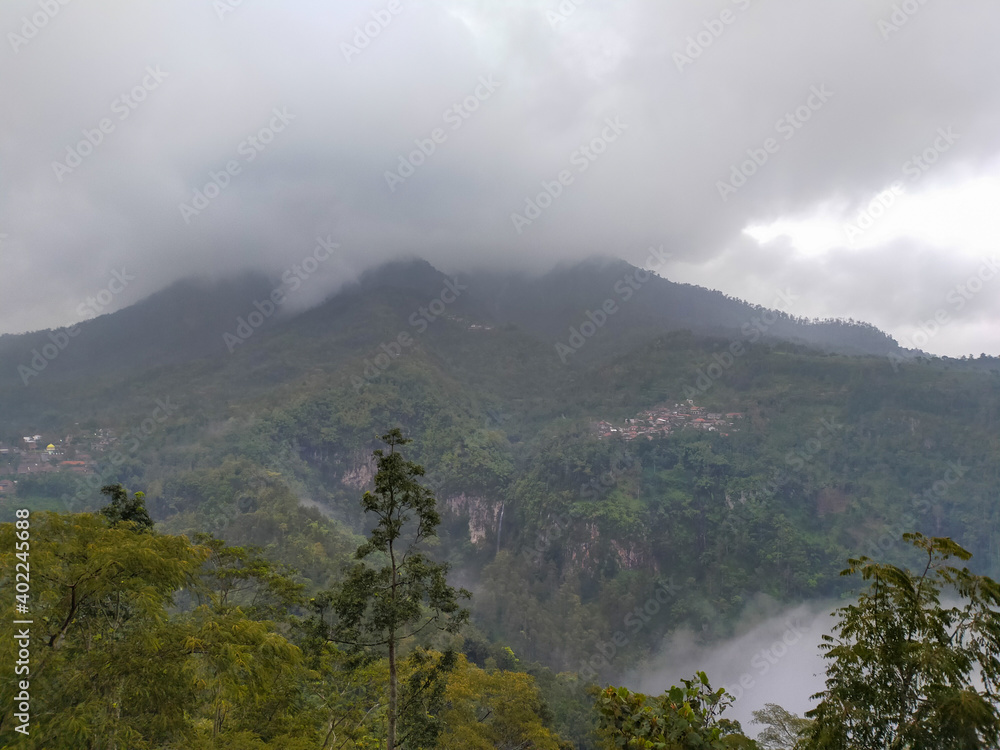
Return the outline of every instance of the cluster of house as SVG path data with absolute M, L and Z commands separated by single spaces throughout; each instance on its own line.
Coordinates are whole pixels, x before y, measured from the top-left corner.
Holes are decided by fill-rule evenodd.
M 21 449 L 14 448 L 13 453 L 18 454 L 37 461 L 46 456 L 55 456 L 60 454 L 60 449 L 50 442 L 46 444 L 41 435 L 23 436 L 22 441 Z M 0 453 L 10 454 L 12 450 L 0 446 Z
M 482 323 L 471 323 L 468 319 L 454 315 L 445 315 L 446 318 L 465 326 L 467 330 L 474 331 L 488 331 L 493 330 L 493 327 Z
M 40 435 L 23 437 L 21 445 L 12 447 L 0 444 L 0 474 L 9 476 L 44 473 L 57 471 L 56 446 L 51 443 L 45 444 Z M 5 479 L 0 482 L 0 495 L 11 495 L 15 493 L 16 485 L 16 480 Z
M 78 474 L 89 474 L 93 472 L 94 456 L 87 450 L 100 450 L 108 446 L 114 439 L 107 431 L 101 430 L 92 435 L 70 436 L 50 442 L 45 440 L 42 435 L 23 436 L 19 444 L 11 446 L 0 443 L 0 476 L 13 476 L 28 475 L 66 471 Z M 0 495 L 13 494 L 16 488 L 16 480 L 0 479 Z M 67 454 L 67 449 L 71 444 L 74 449 Z M 80 443 L 89 443 L 85 450 Z
M 684 403 L 658 406 L 641 413 L 634 418 L 626 419 L 623 425 L 616 425 L 607 421 L 600 421 L 595 425 L 599 438 L 605 438 L 619 436 L 628 441 L 644 435 L 648 439 L 665 436 L 678 429 L 698 429 L 715 432 L 728 436 L 729 432 L 738 429 L 734 424 L 736 420 L 742 419 L 744 415 L 738 412 L 720 413 L 706 411 L 704 407 L 696 406 L 691 399 Z

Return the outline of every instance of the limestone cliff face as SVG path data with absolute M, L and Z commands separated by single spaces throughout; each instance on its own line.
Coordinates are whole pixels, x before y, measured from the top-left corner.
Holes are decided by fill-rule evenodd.
M 619 568 L 626 570 L 656 568 L 655 562 L 649 552 L 647 540 L 632 538 L 613 538 L 602 532 L 597 523 L 574 524 L 567 519 L 553 520 L 529 545 L 528 554 L 533 548 L 539 554 L 553 544 L 559 544 L 567 548 L 570 564 L 582 570 L 592 570 L 603 566 L 610 557 Z M 504 502 L 481 494 L 460 492 L 438 495 L 438 509 L 446 519 L 458 520 L 467 524 L 468 540 L 474 545 L 481 547 L 495 543 L 503 530 Z M 339 479 L 344 485 L 358 491 L 371 488 L 376 467 L 369 454 L 360 451 L 349 456 L 345 462 L 346 468 Z
M 474 545 L 486 545 L 487 538 L 495 540 L 502 529 L 502 522 L 504 509 L 502 501 L 495 500 L 481 495 L 462 493 L 438 496 L 438 507 L 443 515 L 467 519 L 469 539 Z M 340 482 L 345 486 L 357 491 L 371 489 L 377 466 L 369 453 L 358 451 L 347 456 L 344 461 L 345 468 L 340 477 Z
M 375 464 L 370 454 L 357 452 L 350 455 L 346 463 L 346 468 L 340 480 L 344 485 L 356 490 L 360 490 L 370 488 L 376 471 Z
M 612 539 L 611 544 L 612 552 L 622 569 L 628 570 L 637 569 L 643 569 L 647 567 L 647 556 L 644 551 L 639 545 L 629 542 L 624 544 Z
M 587 569 L 591 567 L 597 562 L 595 553 L 600 541 L 600 532 L 596 523 L 586 523 L 581 532 L 571 534 L 568 544 L 570 551 L 570 561 L 582 569 Z
M 325 478 L 330 478 L 353 490 L 363 490 L 371 488 L 376 469 L 376 465 L 370 450 L 359 449 L 343 452 L 332 450 L 319 446 L 295 444 L 295 448 L 300 458 L 324 473 Z
M 494 540 L 502 527 L 503 504 L 485 497 L 462 493 L 445 497 L 442 502 L 442 509 L 446 512 L 461 517 L 468 517 L 469 540 L 474 544 L 485 544 L 488 533 Z
M 571 530 L 565 543 L 570 552 L 569 559 L 582 570 L 592 571 L 603 566 L 610 557 L 619 568 L 624 570 L 643 569 L 658 570 L 658 566 L 649 551 L 647 540 L 643 538 L 614 538 L 602 532 L 597 523 L 587 523 L 577 531 Z

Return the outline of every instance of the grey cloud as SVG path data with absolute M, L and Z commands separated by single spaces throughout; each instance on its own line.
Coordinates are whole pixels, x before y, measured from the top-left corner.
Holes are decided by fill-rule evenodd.
M 954 123 L 963 138 L 934 175 L 940 184 L 981 173 L 998 151 L 1000 102 L 994 74 L 998 53 L 993 37 L 1000 9 L 986 0 L 953 5 L 929 1 L 887 40 L 876 25 L 894 11 L 888 0 L 825 3 L 586 1 L 554 27 L 547 16 L 560 2 L 400 1 L 400 12 L 349 62 L 341 46 L 389 3 L 247 0 L 220 19 L 208 0 L 134 4 L 72 0 L 19 51 L 0 46 L 0 232 L 9 235 L 0 257 L 0 332 L 71 323 L 76 303 L 102 288 L 112 268 L 128 262 L 138 277 L 129 294 L 150 293 L 185 275 L 223 276 L 249 269 L 278 273 L 307 253 L 316 235 L 335 234 L 345 261 L 320 281 L 327 292 L 371 265 L 403 253 L 421 255 L 446 270 L 484 266 L 542 269 L 559 260 L 603 253 L 642 263 L 649 244 L 666 245 L 698 282 L 746 298 L 786 284 L 810 292 L 811 314 L 851 315 L 895 329 L 935 305 L 942 279 L 962 274 L 969 259 L 915 238 L 865 253 L 833 247 L 824 259 L 805 258 L 777 242 L 756 248 L 740 235 L 745 226 L 839 202 L 846 216 L 899 175 L 904 162 L 931 142 L 937 129 Z M 819 84 L 835 93 L 735 194 L 723 203 L 716 183 L 776 132 L 776 121 L 802 104 Z M 954 341 L 1000 351 L 995 299 L 984 295 L 950 331 Z M 521 235 L 509 217 L 563 169 L 574 169 L 574 183 Z M 605 118 L 618 116 L 630 129 L 581 173 L 570 164 L 571 154 L 600 133 Z M 187 225 L 177 208 L 232 159 L 242 171 Z M 107 116 L 115 129 L 60 183 L 51 165 Z M 439 126 L 448 136 L 394 193 L 384 174 Z M 502 85 L 455 131 L 444 123 L 444 111 L 474 91 L 479 77 L 493 74 Z M 726 9 L 735 19 L 681 72 L 673 57 Z M 124 120 L 111 108 L 118 97 L 140 84 L 149 65 L 170 73 Z M 296 116 L 250 163 L 239 145 L 267 124 L 277 106 Z M 18 0 L 5 4 L 0 29 L 5 39 L 41 6 Z

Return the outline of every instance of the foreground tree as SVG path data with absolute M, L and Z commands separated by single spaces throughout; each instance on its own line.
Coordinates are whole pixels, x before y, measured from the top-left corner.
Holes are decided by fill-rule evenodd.
M 638 750 L 757 750 L 757 743 L 743 735 L 738 722 L 720 717 L 733 699 L 722 689 L 712 690 L 705 672 L 698 672 L 693 680 L 683 680 L 683 687 L 674 686 L 660 696 L 653 697 L 631 692 L 623 687 L 609 687 L 599 694 L 595 705 L 599 715 L 599 731 L 609 749 Z
M 766 729 L 757 735 L 756 740 L 761 750 L 793 750 L 798 746 L 811 722 L 788 711 L 779 705 L 768 702 L 763 709 L 752 711 L 753 723 L 767 725 Z
M 260 724 L 257 706 L 267 700 L 272 700 L 275 687 L 280 687 L 285 676 L 294 672 L 301 660 L 301 651 L 273 629 L 273 623 L 247 618 L 240 609 L 215 613 L 206 605 L 195 610 L 186 626 L 184 651 L 195 658 L 194 673 L 202 704 L 210 706 L 211 736 L 214 741 L 222 733 L 226 719 L 233 713 L 237 719 L 251 719 L 249 725 Z
M 30 601 L 32 716 L 30 740 L 13 734 L 12 711 L 15 682 L 0 680 L 0 747 L 53 748 L 109 748 L 142 747 L 141 740 L 161 743 L 182 737 L 187 724 L 186 712 L 194 706 L 179 632 L 168 621 L 175 591 L 194 585 L 206 554 L 182 537 L 137 532 L 131 524 L 111 525 L 99 514 L 34 513 L 30 518 L 30 567 L 32 587 Z M 16 529 L 12 523 L 0 525 L 0 587 L 7 591 L 14 586 Z M 26 618 L 15 614 L 11 597 L 0 608 L 0 662 L 13 665 L 13 620 Z
M 136 530 L 143 531 L 153 530 L 154 523 L 145 506 L 145 496 L 143 492 L 137 492 L 130 498 L 126 489 L 120 484 L 107 484 L 101 488 L 101 493 L 109 497 L 111 502 L 100 510 L 101 515 L 105 517 L 112 527 L 125 523 L 131 523 Z
M 319 716 L 308 700 L 313 675 L 301 666 L 301 652 L 269 621 L 250 617 L 237 605 L 222 606 L 203 582 L 221 580 L 219 564 L 205 565 L 211 553 L 224 560 L 231 552 L 215 543 L 211 549 L 190 544 L 187 538 L 139 530 L 134 522 L 109 520 L 106 513 L 66 514 L 40 512 L 21 517 L 22 527 L 0 523 L 0 590 L 13 588 L 18 563 L 30 571 L 32 585 L 25 612 L 17 612 L 12 596 L 0 603 L 0 663 L 15 665 L 26 624 L 13 622 L 28 619 L 30 635 L 31 726 L 15 712 L 18 683 L 0 679 L 0 748 L 118 750 L 149 748 L 183 748 L 196 750 L 317 750 Z M 191 591 L 209 599 L 211 603 L 186 612 L 182 605 L 192 603 Z M 274 570 L 264 570 L 267 585 L 274 589 Z M 294 588 L 294 583 L 280 582 L 279 593 Z M 262 568 L 252 560 L 255 575 Z
M 456 668 L 448 680 L 441 718 L 445 728 L 438 740 L 438 750 L 492 750 L 496 748 L 522 748 L 534 750 L 559 750 L 565 746 L 545 724 L 545 711 L 534 679 L 528 674 L 497 669 L 485 670 L 469 663 L 464 656 L 459 656 Z
M 842 575 L 859 575 L 871 584 L 855 604 L 837 610 L 840 618 L 832 636 L 824 636 L 828 660 L 826 690 L 814 696 L 823 700 L 808 715 L 816 720 L 807 728 L 805 747 L 818 750 L 853 750 L 857 748 L 886 748 L 890 750 L 968 750 L 997 747 L 1000 737 L 997 688 L 1000 677 L 1000 584 L 946 563 L 953 558 L 966 562 L 972 555 L 951 540 L 906 533 L 903 538 L 925 554 L 926 561 L 918 573 L 865 558 L 852 559 Z M 958 602 L 952 606 L 941 605 L 942 592 Z
M 416 480 L 425 474 L 422 466 L 404 459 L 395 449 L 410 442 L 396 428 L 381 437 L 389 448 L 374 450 L 377 468 L 374 491 L 366 492 L 362 500 L 364 510 L 378 518 L 367 542 L 358 548 L 355 556 L 357 561 L 331 603 L 338 618 L 332 638 L 362 656 L 388 655 L 389 693 L 387 709 L 387 750 L 397 748 L 397 723 L 400 717 L 398 663 L 400 646 L 405 640 L 422 633 L 432 626 L 453 634 L 467 621 L 469 612 L 459 606 L 458 599 L 470 597 L 466 590 L 457 591 L 447 584 L 448 565 L 431 561 L 422 551 L 428 540 L 434 538 L 440 521 L 434 496 Z
M 286 620 L 295 608 L 304 603 L 303 591 L 306 585 L 296 579 L 297 571 L 269 559 L 259 547 L 232 546 L 210 534 L 198 533 L 194 538 L 199 546 L 208 550 L 209 555 L 202 569 L 201 586 L 195 593 L 199 603 L 208 604 L 216 611 L 222 613 L 238 607 L 252 619 Z

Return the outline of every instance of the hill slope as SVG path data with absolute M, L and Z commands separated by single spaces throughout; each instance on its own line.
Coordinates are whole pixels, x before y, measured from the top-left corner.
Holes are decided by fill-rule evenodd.
M 18 478 L 17 496 L 0 500 L 0 512 L 14 504 L 96 506 L 95 483 L 117 481 L 146 492 L 151 510 L 164 528 L 191 533 L 208 530 L 235 542 L 269 545 L 311 576 L 326 576 L 306 548 L 288 548 L 288 534 L 309 517 L 271 510 L 264 498 L 278 486 L 352 531 L 362 531 L 358 500 L 370 480 L 374 436 L 397 424 L 415 439 L 409 455 L 424 465 L 446 515 L 441 554 L 455 563 L 457 576 L 474 591 L 478 627 L 528 657 L 573 670 L 624 625 L 623 615 L 643 605 L 663 581 L 673 581 L 670 602 L 630 636 L 610 671 L 624 671 L 682 623 L 709 639 L 728 632 L 748 602 L 761 595 L 787 601 L 839 594 L 842 583 L 832 573 L 846 556 L 876 550 L 910 528 L 955 537 L 988 572 L 1000 569 L 1000 440 L 1000 383 L 995 362 L 930 361 L 895 368 L 884 354 L 897 350 L 889 338 L 868 326 L 832 323 L 816 325 L 778 316 L 712 292 L 649 277 L 627 300 L 615 287 L 637 271 L 617 261 L 596 260 L 534 278 L 480 274 L 453 280 L 423 262 L 400 262 L 372 272 L 321 305 L 294 317 L 272 316 L 231 347 L 225 340 L 273 286 L 267 279 L 248 278 L 216 286 L 182 284 L 129 309 L 82 324 L 78 336 L 25 387 L 15 370 L 48 333 L 0 339 L 0 444 L 37 433 L 83 459 L 93 473 L 16 474 L 21 458 L 0 458 L 0 478 Z M 711 419 L 694 416 L 665 434 L 626 440 L 626 421 L 690 399 Z M 611 299 L 618 305 L 573 354 L 561 357 L 557 348 Z M 602 439 L 595 423 L 613 423 L 618 431 Z

